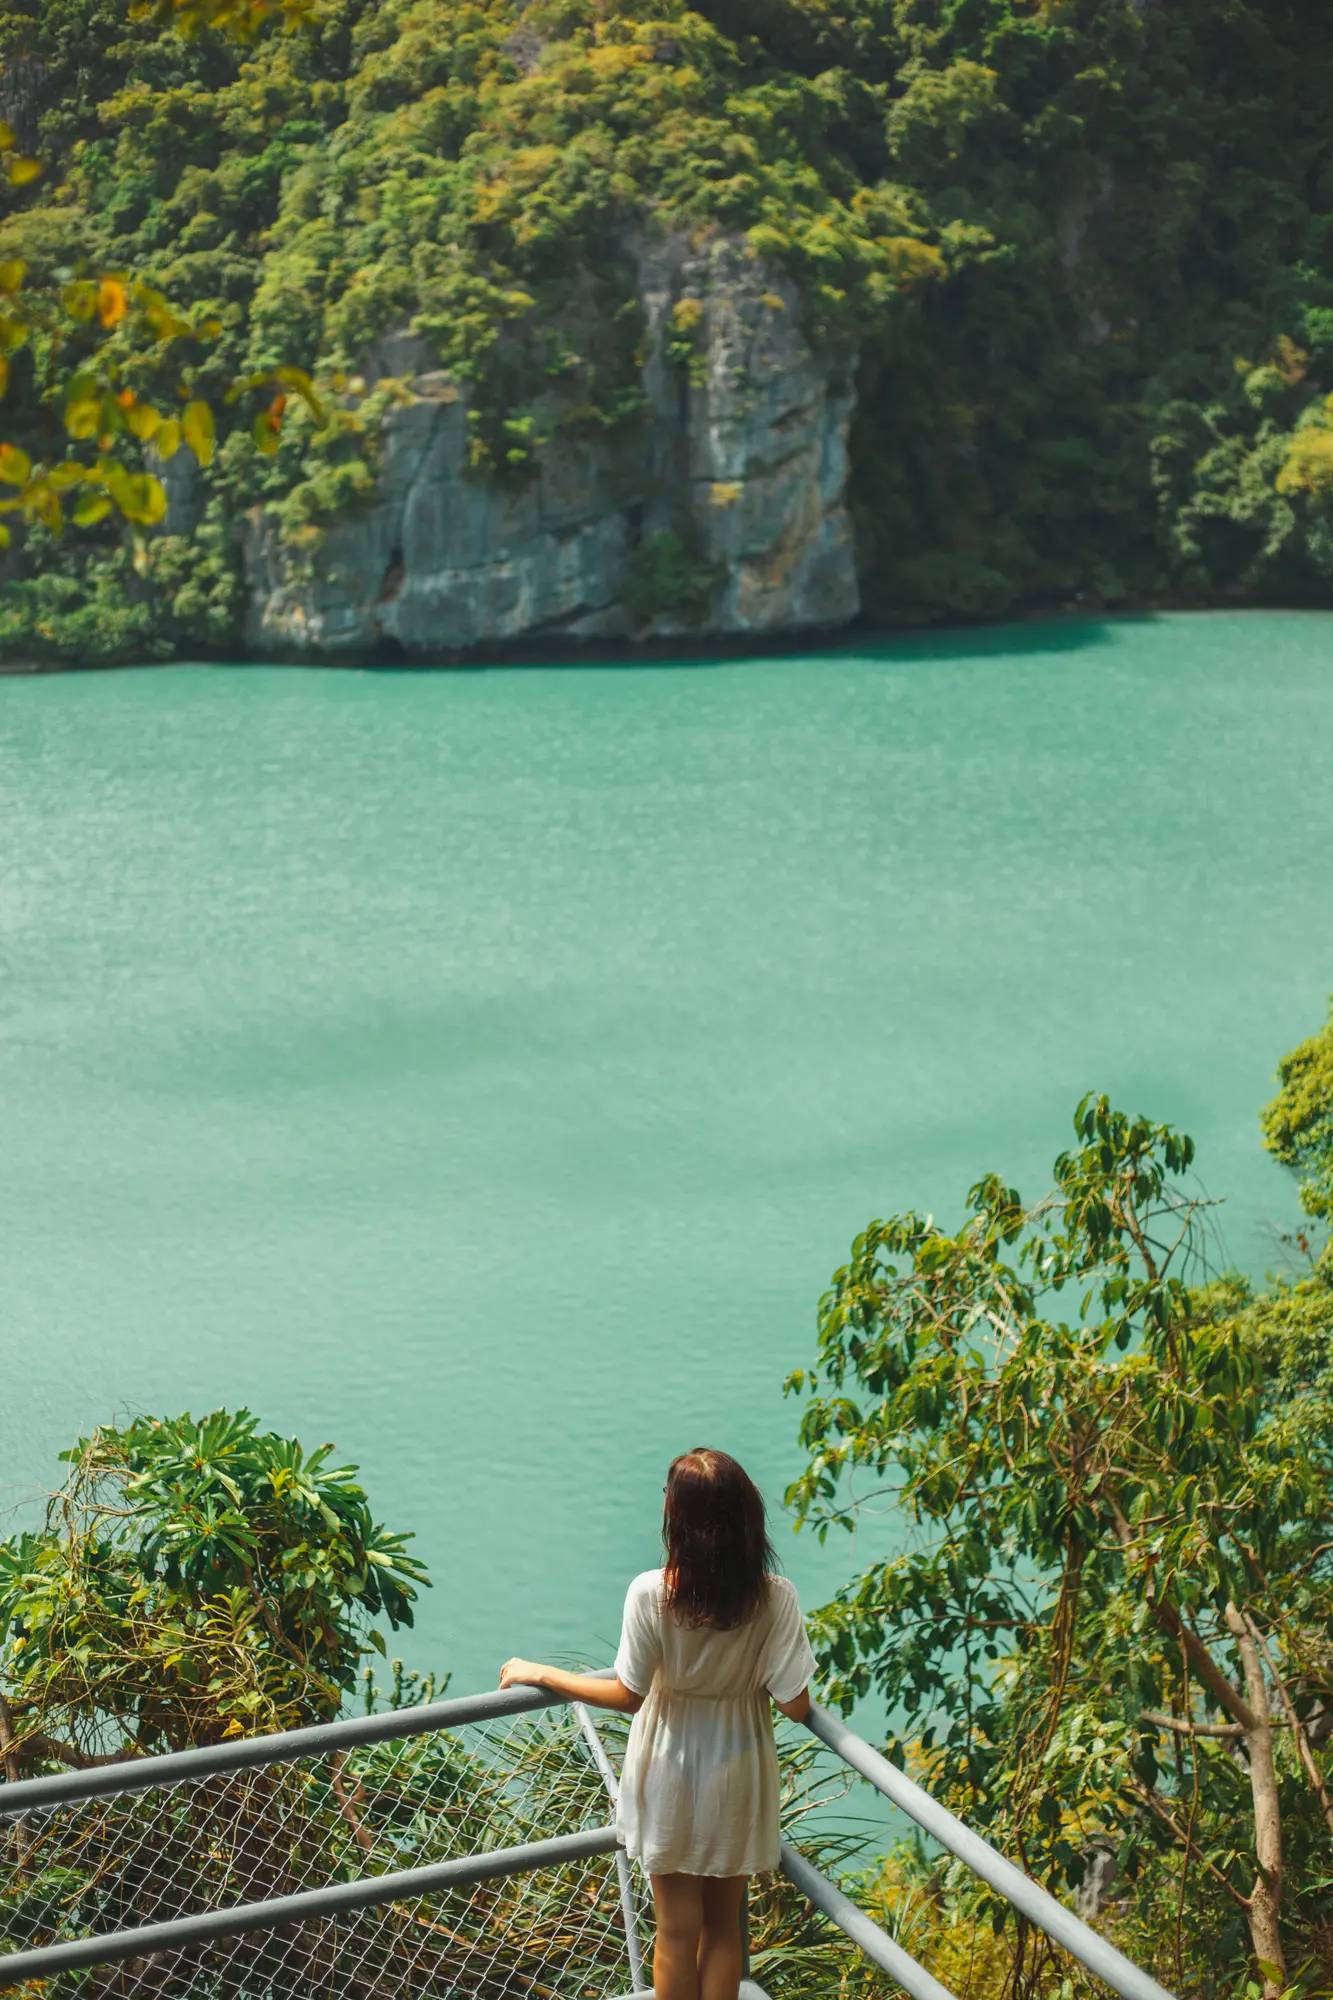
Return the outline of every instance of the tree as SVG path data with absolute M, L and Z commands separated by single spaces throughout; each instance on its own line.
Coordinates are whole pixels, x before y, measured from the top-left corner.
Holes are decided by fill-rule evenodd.
M 1041 1880 L 1075 1889 L 1098 1846 L 1116 1852 L 1120 1895 L 1115 1919 L 1179 1987 L 1209 1994 L 1249 1956 L 1271 2000 L 1300 1956 L 1333 1959 L 1318 1910 L 1328 1880 L 1333 1811 L 1324 1747 L 1333 1710 L 1333 1287 L 1328 1272 L 1260 1299 L 1238 1278 L 1207 1278 L 1203 1202 L 1185 1186 L 1192 1141 L 1093 1097 L 1076 1111 L 1077 1148 L 1055 1161 L 1054 1192 L 1032 1205 L 992 1175 L 976 1185 L 956 1233 L 912 1212 L 869 1226 L 820 1306 L 819 1362 L 788 1385 L 811 1396 L 800 1430 L 810 1461 L 787 1498 L 822 1534 L 892 1500 L 909 1529 L 909 1546 L 869 1567 L 814 1618 L 816 1649 L 843 1706 L 876 1687 L 894 1714 L 890 1754 L 918 1758 L 937 1790 Z M 1051 1965 L 1017 1932 L 1014 1990 L 1035 1991 Z
M 262 1430 L 243 1409 L 202 1418 L 140 1419 L 124 1429 L 100 1428 L 63 1455 L 71 1468 L 40 1529 L 0 1543 L 0 1748 L 10 1780 L 52 1760 L 79 1767 L 335 1716 L 370 1645 L 385 1647 L 369 1620 L 382 1615 L 393 1628 L 411 1624 L 416 1590 L 429 1579 L 400 1536 L 375 1523 L 353 1467 L 332 1465 L 328 1444 L 306 1454 L 298 1442 Z
M 1278 1160 L 1298 1175 L 1301 1183 L 1301 1200 L 1307 1213 L 1326 1222 L 1333 1220 L 1333 1007 L 1328 1024 L 1282 1059 L 1278 1072 L 1280 1092 L 1261 1114 L 1265 1144 Z

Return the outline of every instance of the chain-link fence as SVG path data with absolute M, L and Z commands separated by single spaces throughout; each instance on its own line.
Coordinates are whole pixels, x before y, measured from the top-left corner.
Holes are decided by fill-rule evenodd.
M 241 1916 L 244 1905 L 272 1906 L 264 1926 L 57 1974 L 41 1983 L 44 1994 L 173 1996 L 173 2000 L 255 2000 L 317 1994 L 474 1999 L 605 2000 L 632 1987 L 622 1883 L 611 1851 L 581 1853 L 557 1866 L 501 1851 L 587 1845 L 611 1817 L 607 1788 L 575 1713 L 561 1707 L 348 1747 L 0 1816 L 0 1991 L 24 1990 L 5 1980 L 5 1956 L 73 1940 L 95 1940 L 218 1911 Z M 286 1899 L 321 1892 L 376 1901 L 273 1921 Z M 458 1865 L 486 1859 L 516 1871 L 448 1883 Z M 439 1878 L 398 1879 L 420 1870 L 440 1870 Z
M 0 1994 L 186 2000 L 587 2000 L 613 2000 L 643 1988 L 644 1892 L 610 1825 L 616 1766 L 587 1714 L 532 1690 L 513 1690 L 87 1772 L 0 1785 Z M 834 1717 L 812 1708 L 808 1729 L 843 1771 L 854 1771 L 1125 2000 L 1172 2000 L 1165 1990 Z M 804 1902 L 913 2000 L 952 2000 L 946 1989 L 797 1847 L 783 1844 L 783 1874 Z M 791 1835 L 827 1802 L 827 1773 L 814 1742 L 786 1761 L 785 1818 Z M 813 1842 L 837 1866 L 828 1838 Z

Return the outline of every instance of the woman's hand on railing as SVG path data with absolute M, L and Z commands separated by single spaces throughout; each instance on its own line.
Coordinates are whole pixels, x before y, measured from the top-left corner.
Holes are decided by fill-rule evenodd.
M 515 1686 L 529 1686 L 540 1687 L 544 1685 L 543 1677 L 549 1670 L 545 1665 L 514 1656 L 502 1665 L 499 1678 L 499 1685 L 502 1690 Z
M 532 1686 L 547 1690 L 568 1700 L 633 1715 L 641 1707 L 644 1697 L 630 1689 L 618 1678 L 570 1673 L 550 1665 L 513 1657 L 501 1667 L 499 1684 L 502 1690 L 515 1686 Z

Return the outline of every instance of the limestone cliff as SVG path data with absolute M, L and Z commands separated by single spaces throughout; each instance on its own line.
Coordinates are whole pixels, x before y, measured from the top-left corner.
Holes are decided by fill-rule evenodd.
M 742 241 L 717 236 L 695 245 L 676 236 L 636 248 L 643 316 L 642 415 L 609 431 L 560 426 L 558 406 L 534 471 L 519 484 L 467 474 L 467 398 L 411 335 L 386 342 L 376 359 L 384 373 L 408 378 L 413 397 L 384 418 L 378 490 L 370 504 L 329 526 L 315 552 L 290 552 L 271 516 L 254 518 L 246 552 L 251 598 L 249 641 L 258 653 L 333 658 L 395 654 L 418 659 L 521 641 L 778 634 L 843 626 L 859 609 L 854 554 L 845 500 L 847 434 L 854 401 L 849 357 L 816 352 L 804 335 L 798 290 L 755 260 Z

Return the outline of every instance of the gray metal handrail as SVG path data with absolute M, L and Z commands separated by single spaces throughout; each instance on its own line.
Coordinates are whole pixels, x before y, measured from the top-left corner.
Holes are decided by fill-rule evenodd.
M 541 1689 L 518 1687 L 448 1700 L 160 1755 L 128 1758 L 124 1761 L 0 1786 L 0 1820 L 34 1808 L 71 1803 L 330 1753 L 562 1705 L 564 1698 Z
M 1108 1986 L 1122 2000 L 1174 2000 L 1167 1990 L 1137 1966 L 893 1765 L 838 1718 L 813 1702 L 806 1723 L 814 1735 L 1012 1906 Z
M 0 1955 L 0 1990 L 59 1972 L 202 1945 L 214 1939 L 330 1915 L 614 1851 L 633 1998 L 646 1994 L 628 1858 L 610 1825 L 571 1835 L 224 1908 L 125 1930 Z M 562 1698 L 540 1690 L 515 1688 L 165 1755 L 0 1786 L 0 1824 L 33 1811 L 339 1752 L 367 1744 L 415 1736 L 561 1705 Z M 832 1883 L 789 1847 L 783 1847 L 783 1866 L 800 1891 L 876 1963 L 890 1971 L 913 2000 L 952 2000 L 952 1996 Z M 620 1782 L 586 1707 L 571 1705 L 610 1799 L 615 1800 Z M 742 1985 L 743 2000 L 767 2000 L 760 1987 L 747 1978 Z
M 954 2000 L 954 1996 L 939 1981 L 892 1940 L 884 1930 L 790 1844 L 783 1841 L 781 1851 L 782 1871 L 809 1902 L 848 1936 L 870 1960 L 892 1976 L 912 2000 Z

